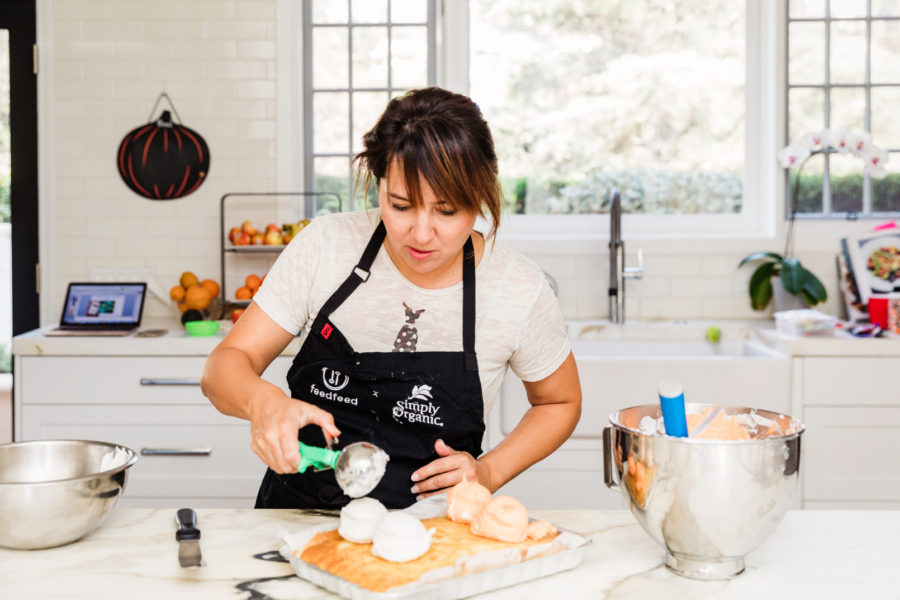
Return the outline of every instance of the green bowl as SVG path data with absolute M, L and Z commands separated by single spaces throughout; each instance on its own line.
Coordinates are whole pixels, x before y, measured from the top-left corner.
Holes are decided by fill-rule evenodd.
M 184 326 L 187 332 L 190 336 L 212 336 L 216 334 L 220 324 L 219 321 L 212 321 L 200 320 L 198 321 L 189 321 L 184 323 Z

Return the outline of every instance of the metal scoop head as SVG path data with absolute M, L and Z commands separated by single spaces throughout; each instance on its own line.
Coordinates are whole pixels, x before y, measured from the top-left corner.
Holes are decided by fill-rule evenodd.
M 303 473 L 309 465 L 318 470 L 331 468 L 335 470 L 335 477 L 339 486 L 349 496 L 355 498 L 365 496 L 377 486 L 384 474 L 389 457 L 382 449 L 368 442 L 357 442 L 349 444 L 343 450 L 338 451 L 312 446 L 299 442 L 301 460 L 298 466 L 298 472 Z
M 357 442 L 348 445 L 340 453 L 335 470 L 335 476 L 339 485 L 348 496 L 355 498 L 367 495 L 377 486 L 384 474 L 389 457 L 382 449 L 368 442 Z

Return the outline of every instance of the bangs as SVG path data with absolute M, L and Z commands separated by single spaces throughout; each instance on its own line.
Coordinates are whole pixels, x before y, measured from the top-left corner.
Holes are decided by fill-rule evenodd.
M 478 173 L 485 168 L 469 165 L 462 148 L 453 148 L 453 137 L 444 137 L 430 131 L 415 143 L 404 144 L 394 157 L 402 171 L 402 176 L 412 205 L 418 208 L 424 206 L 420 176 L 425 180 L 435 193 L 439 202 L 452 209 L 472 214 L 483 215 L 483 199 L 491 195 L 479 180 Z

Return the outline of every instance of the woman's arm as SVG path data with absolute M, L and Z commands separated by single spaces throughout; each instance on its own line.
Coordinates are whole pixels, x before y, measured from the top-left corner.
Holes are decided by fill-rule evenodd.
M 439 440 L 434 447 L 441 457 L 413 473 L 413 480 L 418 482 L 412 490 L 424 497 L 439 493 L 461 481 L 464 475 L 471 480 L 476 480 L 493 492 L 530 466 L 546 457 L 566 441 L 574 430 L 581 415 L 581 389 L 574 357 L 571 353 L 555 372 L 540 381 L 524 383 L 531 406 L 512 432 L 495 448 L 476 460 L 468 453 L 455 451 Z
M 293 335 L 283 329 L 255 304 L 251 303 L 232 329 L 208 357 L 201 379 L 201 389 L 217 409 L 224 414 L 249 420 L 251 425 L 251 447 L 267 466 L 280 473 L 296 472 L 300 458 L 297 441 L 297 431 L 311 423 L 321 426 L 327 439 L 339 435 L 331 414 L 305 402 L 291 398 L 277 386 L 264 380 L 260 376 L 292 339 Z

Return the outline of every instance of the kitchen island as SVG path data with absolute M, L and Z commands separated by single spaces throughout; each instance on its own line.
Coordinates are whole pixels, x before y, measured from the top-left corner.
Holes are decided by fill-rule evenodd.
M 609 598 L 900 598 L 895 572 L 900 555 L 900 511 L 790 511 L 769 539 L 746 558 L 746 572 L 730 580 L 715 582 L 696 581 L 678 576 L 664 568 L 664 550 L 649 538 L 628 511 L 561 510 L 532 512 L 533 517 L 542 518 L 591 538 L 583 563 L 576 569 L 482 595 L 486 598 Z M 0 550 L 0 589 L 4 598 L 163 598 L 216 599 L 229 598 L 316 599 L 337 597 L 295 576 L 289 563 L 268 560 L 279 546 L 278 528 L 293 532 L 329 518 L 295 510 L 197 509 L 204 566 L 198 569 L 182 569 L 178 563 L 173 509 L 116 508 L 98 528 L 80 541 L 58 548 L 35 551 Z

